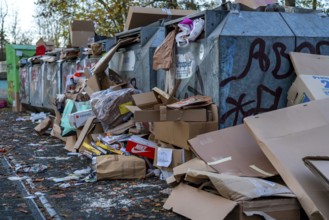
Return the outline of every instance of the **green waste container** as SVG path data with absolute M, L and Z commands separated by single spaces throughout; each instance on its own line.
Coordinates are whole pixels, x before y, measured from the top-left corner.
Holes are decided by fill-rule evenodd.
M 15 94 L 19 93 L 20 84 L 19 79 L 19 67 L 18 63 L 20 59 L 30 57 L 34 55 L 35 53 L 35 46 L 29 45 L 19 45 L 7 44 L 6 47 L 7 72 L 8 94 L 8 102 L 13 105 L 13 101 L 15 98 Z

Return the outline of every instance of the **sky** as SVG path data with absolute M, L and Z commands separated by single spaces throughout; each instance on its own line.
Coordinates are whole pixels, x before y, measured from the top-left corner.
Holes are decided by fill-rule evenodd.
M 35 8 L 34 1 L 36 0 L 7 0 L 8 8 L 8 12 L 9 14 L 7 20 L 10 22 L 12 19 L 12 15 L 15 10 L 18 12 L 18 24 L 21 30 L 23 31 L 27 31 L 33 29 L 34 23 L 33 19 L 34 9 Z

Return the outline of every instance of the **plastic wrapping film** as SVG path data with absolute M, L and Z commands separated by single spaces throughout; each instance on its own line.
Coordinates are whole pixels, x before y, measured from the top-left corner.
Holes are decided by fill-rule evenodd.
M 120 89 L 122 90 L 113 91 L 110 89 L 105 90 L 93 93 L 91 99 L 92 108 L 96 116 L 100 121 L 103 127 L 104 131 L 106 131 L 111 128 L 113 128 L 121 124 L 129 119 L 131 114 L 128 110 L 126 111 L 124 107 L 126 105 L 132 105 L 133 102 L 132 95 L 141 93 L 141 91 L 132 88 Z

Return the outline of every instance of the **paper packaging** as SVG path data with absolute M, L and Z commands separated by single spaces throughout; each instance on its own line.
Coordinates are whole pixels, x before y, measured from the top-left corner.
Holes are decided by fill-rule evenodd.
M 239 202 L 237 206 L 233 210 L 224 220 L 260 220 L 267 219 L 265 220 L 276 219 L 283 219 L 296 220 L 300 220 L 300 206 L 296 198 L 281 198 L 269 197 L 267 198 L 259 199 L 248 201 Z
M 329 157 L 327 156 L 309 156 L 304 158 L 303 159 L 303 160 L 306 166 L 325 184 L 328 189 L 329 189 Z
M 136 106 L 128 106 L 127 108 L 132 112 L 134 113 L 134 121 L 139 122 L 146 122 L 167 121 L 195 121 L 199 122 L 200 121 L 202 122 L 207 121 L 207 110 L 204 108 L 197 109 L 179 110 L 171 110 L 163 106 L 163 108 L 159 110 L 143 110 Z
M 87 47 L 88 42 L 88 38 L 93 37 L 95 34 L 94 25 L 92 21 L 86 21 L 78 20 L 74 20 L 71 25 L 70 27 L 71 45 L 73 47 Z
M 172 171 L 173 168 L 178 166 L 186 162 L 192 158 L 192 152 L 184 149 L 175 149 L 162 147 L 158 147 L 155 152 L 154 163 L 153 165 L 165 170 Z
M 260 7 L 263 6 L 265 6 L 269 4 L 274 4 L 279 2 L 276 0 L 235 0 L 235 3 L 239 3 L 244 5 L 251 9 L 255 10 Z
M 329 155 L 329 148 L 327 147 L 329 140 L 328 129 L 329 131 L 329 99 L 322 99 L 303 104 L 297 105 L 282 109 L 245 118 L 244 120 L 262 150 L 281 176 L 287 185 L 296 195 L 301 205 L 310 219 L 329 219 L 329 211 L 328 207 L 329 201 L 329 197 L 328 190 L 322 182 L 312 173 L 308 169 L 303 162 L 303 158 L 310 155 Z
M 108 179 L 129 179 L 144 178 L 146 173 L 146 166 L 144 160 L 135 156 L 113 155 L 105 155 L 96 157 L 96 170 L 97 180 Z
M 39 135 L 41 135 L 49 129 L 47 128 L 50 128 L 52 124 L 52 120 L 48 117 L 45 119 L 37 125 L 34 129 Z
M 167 200 L 164 205 L 164 208 L 168 210 L 173 209 L 171 210 L 190 219 L 202 219 L 213 220 L 224 219 L 233 209 L 237 203 L 233 201 L 224 198 L 211 193 L 206 192 L 197 188 L 181 183 L 181 184 L 174 188 L 172 192 Z
M 135 135 L 134 135 L 129 138 L 129 139 L 126 146 L 126 151 L 132 153 L 132 154 L 136 154 L 140 156 L 149 158 L 153 160 L 154 160 L 154 156 L 156 148 L 156 143 L 153 142 L 140 137 Z
M 277 172 L 261 150 L 256 142 L 248 131 L 244 124 L 240 125 L 203 134 L 189 140 L 193 152 L 206 162 L 210 166 L 215 169 L 218 173 L 222 173 L 240 176 L 257 177 L 262 177 L 264 178 L 277 175 Z
M 170 144 L 189 150 L 190 148 L 188 142 L 188 140 L 193 138 L 200 134 L 201 134 L 213 131 L 218 130 L 218 117 L 217 106 L 214 104 L 208 107 L 210 108 L 212 113 L 213 121 L 201 122 L 180 122 L 182 121 L 176 122 L 154 122 L 154 130 L 155 138 Z
M 292 52 L 291 51 L 290 55 L 297 77 L 288 91 L 287 104 L 289 106 L 310 101 L 311 100 L 316 100 L 325 98 L 329 97 L 329 71 L 328 73 L 329 65 L 329 56 L 300 53 Z
M 92 110 L 90 109 L 91 110 L 86 110 L 73 113 L 68 115 L 69 122 L 71 126 L 73 126 L 77 128 L 82 127 L 86 122 L 88 118 L 94 116 L 94 114 Z
M 130 7 L 127 16 L 125 27 L 126 30 L 128 30 L 148 25 L 157 21 L 161 19 L 165 19 L 170 17 L 172 19 L 180 18 L 181 17 L 186 17 L 184 16 L 197 12 L 193 10 L 187 10 L 165 9 L 156 8 L 144 7 Z
M 93 116 L 88 118 L 83 128 L 82 129 L 77 129 L 77 133 L 80 130 L 81 130 L 80 135 L 79 133 L 78 138 L 74 145 L 74 149 L 77 151 L 80 151 L 84 149 L 80 149 L 82 145 L 82 144 L 85 140 L 88 143 L 90 143 L 91 138 L 89 136 L 93 133 L 100 133 L 98 134 L 104 133 L 102 127 L 99 122 L 95 116 Z

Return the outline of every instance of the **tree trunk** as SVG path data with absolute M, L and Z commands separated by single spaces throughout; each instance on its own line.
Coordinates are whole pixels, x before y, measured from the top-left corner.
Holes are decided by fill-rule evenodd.
M 285 6 L 289 6 L 294 7 L 296 6 L 296 0 L 285 0 Z
M 317 0 L 313 0 L 312 3 L 312 9 L 315 10 L 316 10 L 317 6 Z

